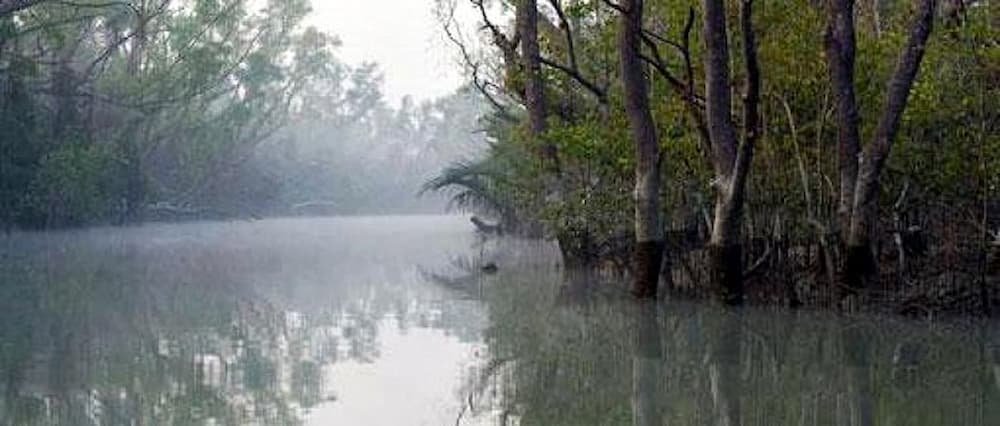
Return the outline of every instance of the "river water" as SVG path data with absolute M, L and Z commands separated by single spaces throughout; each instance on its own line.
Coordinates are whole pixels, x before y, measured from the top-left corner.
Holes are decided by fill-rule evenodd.
M 993 323 L 964 321 L 915 322 L 897 318 L 751 308 L 731 312 L 707 305 L 671 301 L 644 307 L 630 302 L 615 285 L 588 286 L 589 280 L 559 271 L 557 249 L 542 242 L 480 239 L 466 218 L 455 215 L 266 220 L 251 222 L 168 224 L 41 233 L 17 233 L 0 238 L 0 425 L 455 425 L 1000 425 L 1000 327 Z M 488 262 L 498 265 L 497 273 L 482 272 Z

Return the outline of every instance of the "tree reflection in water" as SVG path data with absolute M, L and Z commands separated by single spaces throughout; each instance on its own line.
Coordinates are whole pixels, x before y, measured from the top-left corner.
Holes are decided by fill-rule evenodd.
M 580 300 L 565 297 L 564 275 L 554 268 L 537 267 L 519 268 L 509 265 L 489 280 L 483 291 L 489 319 L 485 339 L 490 353 L 467 387 L 481 416 L 493 416 L 495 423 L 530 425 L 945 425 L 1000 425 L 1000 377 L 998 365 L 1000 329 L 993 323 L 939 321 L 935 323 L 913 322 L 900 318 L 860 315 L 845 317 L 826 313 L 750 308 L 734 310 L 674 301 L 660 302 L 654 306 L 639 305 L 611 291 Z
M 739 311 L 673 301 L 637 306 L 610 277 L 562 271 L 555 263 L 557 251 L 550 245 L 521 241 L 492 241 L 481 253 L 461 219 L 362 219 L 265 221 L 258 224 L 193 224 L 11 236 L 0 247 L 0 424 L 296 424 L 326 408 L 344 406 L 349 396 L 371 399 L 395 391 L 397 409 L 436 384 L 453 404 L 401 409 L 396 421 L 422 408 L 463 424 L 583 425 L 786 425 L 1000 425 L 1000 328 L 991 323 L 916 323 L 894 318 L 744 308 Z M 332 366 L 377 365 L 392 356 L 384 346 L 389 338 L 409 334 L 419 337 L 396 368 L 408 368 L 416 390 L 375 387 L 376 395 L 343 386 L 346 377 L 330 374 Z M 471 368 L 450 357 L 442 370 L 425 369 L 422 363 L 440 356 L 444 337 L 477 354 Z M 456 389 L 444 374 L 460 369 L 466 373 Z M 449 255 L 473 255 L 449 266 Z M 496 274 L 481 270 L 486 261 L 497 265 Z
M 0 366 L 0 425 L 101 424 L 300 424 L 310 410 L 324 404 L 337 403 L 327 366 L 342 362 L 373 363 L 380 357 L 380 327 L 392 323 L 404 333 L 408 327 L 433 328 L 467 342 L 478 338 L 479 325 L 468 303 L 451 302 L 440 289 L 422 283 L 414 268 L 416 264 L 440 262 L 442 253 L 469 247 L 465 233 L 446 233 L 437 250 L 414 250 L 427 242 L 421 232 L 398 239 L 400 250 L 375 250 L 362 235 L 399 235 L 408 225 L 369 224 L 360 219 L 348 224 L 318 220 L 269 221 L 258 224 L 153 225 L 139 228 L 14 235 L 0 242 Z M 462 219 L 415 219 L 428 235 L 438 235 L 445 223 L 450 230 Z

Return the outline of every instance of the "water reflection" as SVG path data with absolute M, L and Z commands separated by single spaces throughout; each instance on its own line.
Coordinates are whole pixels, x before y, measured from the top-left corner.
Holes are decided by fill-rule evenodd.
M 660 396 L 663 392 L 659 387 L 663 383 L 658 379 L 664 376 L 662 370 L 665 361 L 663 357 L 662 344 L 659 327 L 660 323 L 656 306 L 650 303 L 645 303 L 639 306 L 634 307 L 632 329 L 636 330 L 632 351 L 632 424 L 639 426 L 649 426 L 662 424 L 663 418 L 663 406 Z
M 171 225 L 10 236 L 0 242 L 0 425 L 97 424 L 212 424 L 707 425 L 1000 425 L 1000 327 L 986 323 L 911 323 L 903 319 L 755 309 L 731 310 L 679 302 L 639 305 L 625 297 L 624 287 L 597 275 L 560 271 L 555 247 L 530 241 L 477 241 L 464 219 L 428 217 L 278 220 L 247 223 Z
M 501 271 L 484 293 L 489 318 L 485 339 L 490 355 L 483 370 L 499 370 L 483 377 L 479 388 L 494 389 L 493 412 L 505 413 L 506 419 L 493 418 L 499 424 L 546 425 L 932 425 L 1000 425 L 1000 385 L 998 363 L 1000 337 L 996 324 L 959 322 L 913 323 L 902 319 L 871 316 L 842 317 L 824 313 L 779 311 L 751 308 L 735 311 L 680 302 L 638 305 L 612 292 L 591 297 L 582 303 L 569 303 L 565 297 L 565 275 L 551 269 Z
M 290 424 L 353 421 L 363 386 L 385 387 L 357 371 L 385 370 L 384 359 L 439 365 L 438 374 L 453 372 L 455 381 L 439 378 L 446 389 L 435 395 L 427 419 L 452 419 L 460 404 L 451 389 L 461 377 L 458 363 L 474 351 L 482 323 L 477 306 L 421 279 L 417 266 L 447 270 L 447 261 L 453 254 L 468 251 L 473 239 L 462 218 L 425 218 L 294 220 L 225 224 L 160 225 L 137 228 L 12 235 L 0 243 L 0 424 Z M 428 377 L 410 376 L 403 386 L 417 386 Z M 382 378 L 387 381 L 406 379 L 405 372 Z M 391 418 L 382 416 L 374 423 L 393 424 Z

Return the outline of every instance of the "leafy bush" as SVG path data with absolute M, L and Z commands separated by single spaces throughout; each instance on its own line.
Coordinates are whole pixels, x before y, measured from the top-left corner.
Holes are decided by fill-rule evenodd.
M 55 227 L 76 226 L 91 223 L 108 223 L 120 213 L 121 184 L 116 182 L 116 171 L 122 167 L 112 153 L 103 146 L 71 143 L 48 154 L 42 158 L 39 168 L 30 186 L 25 208 L 19 221 L 29 226 L 51 226 Z

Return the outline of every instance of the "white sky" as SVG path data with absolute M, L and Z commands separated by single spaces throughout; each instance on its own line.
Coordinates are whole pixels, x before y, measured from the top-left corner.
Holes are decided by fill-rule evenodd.
M 439 24 L 433 14 L 434 0 L 312 0 L 314 11 L 310 24 L 339 37 L 344 44 L 338 49 L 338 57 L 350 64 L 357 64 L 363 61 L 373 61 L 378 63 L 385 76 L 385 93 L 387 101 L 394 105 L 405 95 L 409 94 L 419 101 L 445 95 L 456 89 L 463 81 L 460 68 L 455 60 L 455 52 L 445 41 Z

